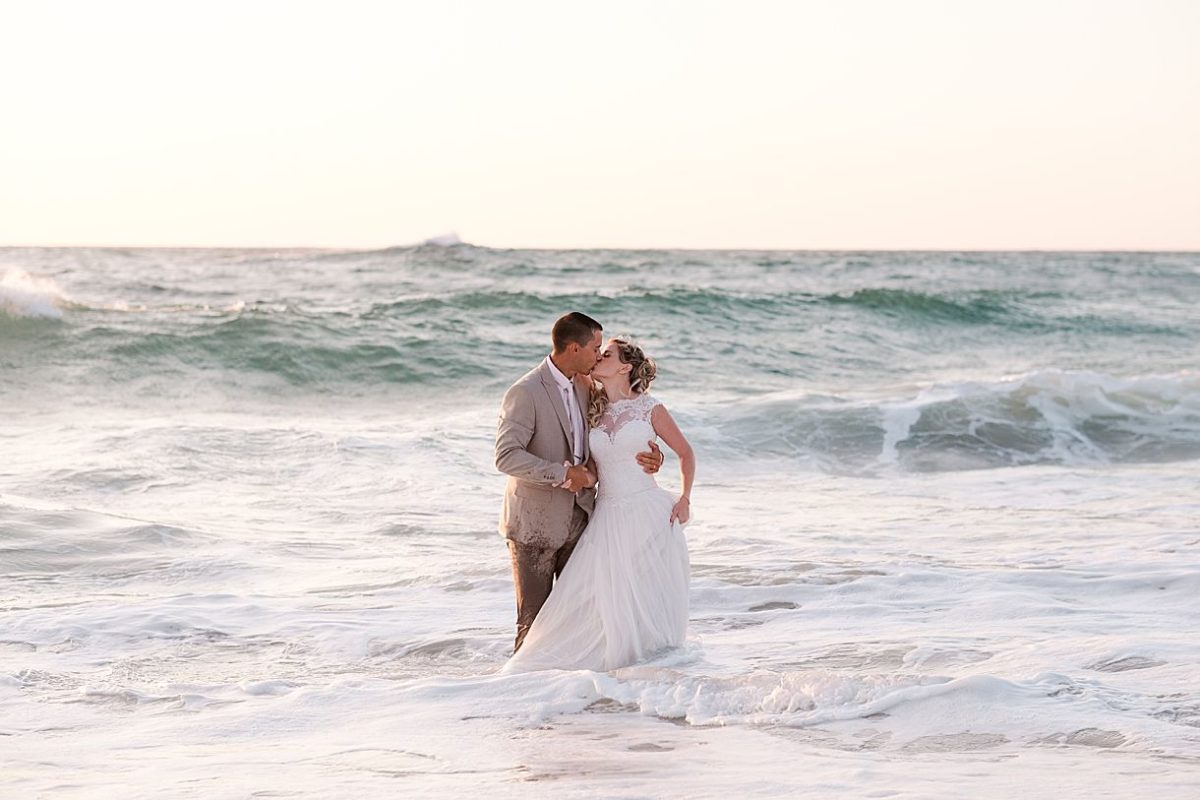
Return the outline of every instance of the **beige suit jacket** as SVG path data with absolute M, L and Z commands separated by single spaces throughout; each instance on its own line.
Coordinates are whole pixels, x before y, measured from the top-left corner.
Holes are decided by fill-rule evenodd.
M 571 430 L 568 416 L 549 366 L 544 361 L 510 387 L 503 398 L 496 436 L 495 459 L 496 468 L 509 476 L 504 496 L 499 528 L 502 535 L 519 543 L 555 548 L 566 544 L 574 508 L 577 504 L 590 515 L 594 504 L 594 490 L 586 489 L 574 494 L 553 485 L 564 480 L 566 469 L 563 464 L 571 459 Z M 575 380 L 575 398 L 580 407 L 580 418 L 586 420 L 587 391 L 582 380 Z M 585 430 L 583 459 L 589 458 L 588 438 Z

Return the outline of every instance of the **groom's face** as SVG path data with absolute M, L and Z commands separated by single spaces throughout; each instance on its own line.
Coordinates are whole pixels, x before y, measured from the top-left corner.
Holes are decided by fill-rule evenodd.
M 591 341 L 586 345 L 580 347 L 576 355 L 577 360 L 575 366 L 576 372 L 585 375 L 590 374 L 599 359 L 603 344 L 602 331 L 594 331 Z

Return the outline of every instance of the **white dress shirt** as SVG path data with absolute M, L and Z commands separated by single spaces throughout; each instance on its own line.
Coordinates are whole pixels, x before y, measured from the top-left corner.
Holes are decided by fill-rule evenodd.
M 576 397 L 574 384 L 556 366 L 548 355 L 546 361 L 557 385 L 568 416 L 569 422 L 572 432 L 572 442 L 573 464 L 580 464 L 583 460 L 583 439 L 585 432 L 582 416 Z

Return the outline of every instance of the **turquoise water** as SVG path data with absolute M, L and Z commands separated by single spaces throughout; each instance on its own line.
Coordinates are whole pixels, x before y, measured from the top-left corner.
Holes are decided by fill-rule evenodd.
M 724 437 L 724 446 L 810 460 L 829 470 L 860 470 L 883 458 L 916 469 L 952 469 L 1016 464 L 1188 459 L 1200 456 L 1200 420 L 1194 406 L 1200 321 L 1200 257 L 1193 254 L 1038 253 L 834 253 L 647 251 L 500 251 L 463 245 L 358 252 L 225 250 L 0 250 L 0 263 L 8 272 L 6 313 L 0 313 L 6 396 L 39 404 L 57 393 L 85 405 L 166 407 L 199 396 L 218 407 L 344 402 L 360 407 L 437 407 L 487 404 L 546 350 L 548 325 L 564 310 L 580 309 L 602 321 L 610 333 L 634 333 L 661 363 L 660 389 L 684 401 Z M 22 296 L 18 270 L 54 283 Z

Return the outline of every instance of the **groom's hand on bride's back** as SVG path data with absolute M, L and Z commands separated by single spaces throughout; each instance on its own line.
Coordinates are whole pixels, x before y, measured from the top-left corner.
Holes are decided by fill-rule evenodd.
M 639 464 L 647 474 L 653 474 L 658 472 L 665 460 L 665 457 L 655 441 L 651 440 L 647 442 L 651 450 L 647 451 L 639 452 L 636 457 Z

